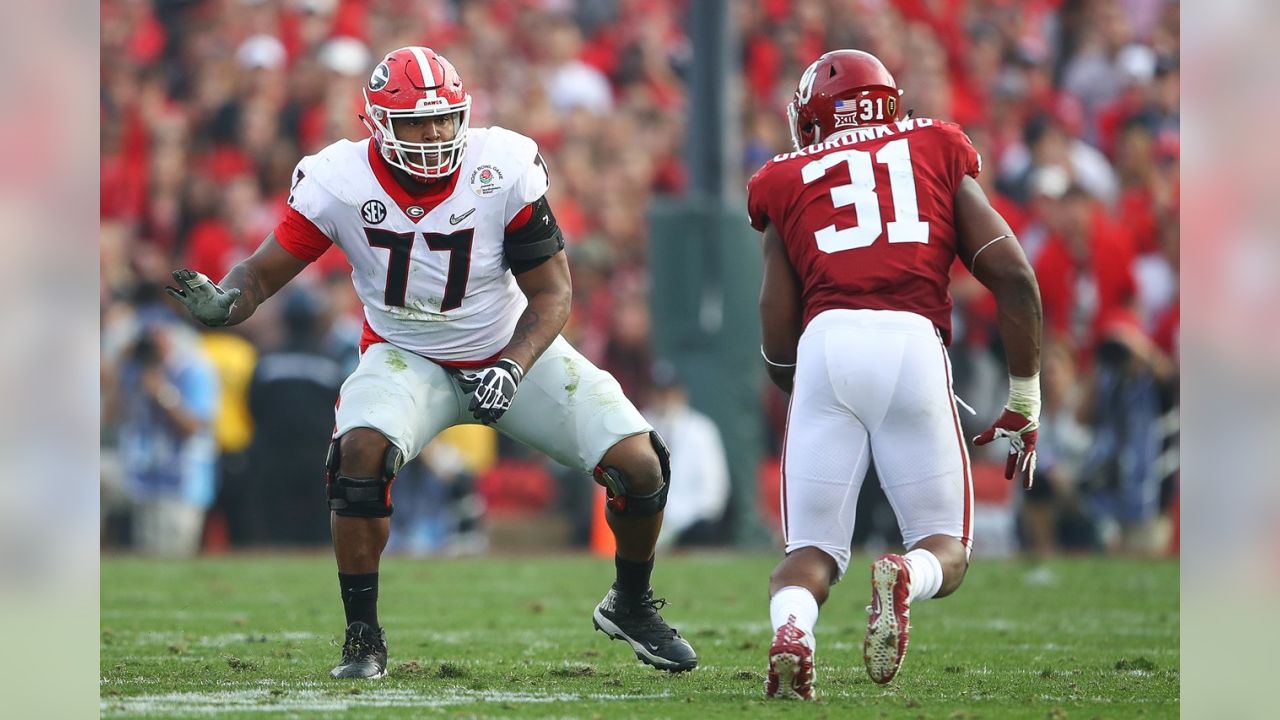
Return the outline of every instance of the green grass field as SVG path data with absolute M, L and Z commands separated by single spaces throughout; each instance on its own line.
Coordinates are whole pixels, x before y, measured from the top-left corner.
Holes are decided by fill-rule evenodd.
M 327 674 L 340 655 L 343 625 L 334 566 L 329 555 L 243 556 L 176 562 L 104 557 L 101 568 L 101 709 L 104 717 L 417 717 L 693 718 L 788 717 L 825 718 L 1176 718 L 1179 706 L 1178 566 L 1172 561 L 1065 559 L 1037 569 L 1021 561 L 977 560 L 957 596 L 914 606 L 910 651 L 899 676 L 887 687 L 869 681 L 860 662 L 867 593 L 863 558 L 834 591 L 818 627 L 818 704 L 766 701 L 762 695 L 765 656 L 770 638 L 764 587 L 776 556 L 717 554 L 662 559 L 655 573 L 655 589 L 671 603 L 663 613 L 694 644 L 702 661 L 697 671 L 673 676 L 639 664 L 626 644 L 593 631 L 589 614 L 612 580 L 612 563 L 579 556 L 460 559 L 388 559 L 382 567 L 380 615 L 391 649 L 390 675 L 382 681 L 334 681 Z

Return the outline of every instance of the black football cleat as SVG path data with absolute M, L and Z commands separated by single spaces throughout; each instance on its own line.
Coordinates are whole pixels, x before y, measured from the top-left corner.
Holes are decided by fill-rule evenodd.
M 330 672 L 333 678 L 355 678 L 378 679 L 387 675 L 387 647 L 385 633 L 382 628 L 375 628 L 363 622 L 358 621 L 350 624 L 347 628 L 341 663 Z
M 698 658 L 690 644 L 657 613 L 666 603 L 665 599 L 653 599 L 651 589 L 638 598 L 621 593 L 615 587 L 610 590 L 594 610 L 593 625 L 612 639 L 622 639 L 629 643 L 640 661 L 657 668 L 675 673 L 690 670 L 696 667 Z

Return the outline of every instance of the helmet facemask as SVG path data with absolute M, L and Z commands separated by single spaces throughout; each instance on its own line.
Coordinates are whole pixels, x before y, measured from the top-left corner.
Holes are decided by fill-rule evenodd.
M 452 104 L 442 97 L 420 99 L 414 109 L 395 109 L 374 105 L 365 90 L 366 113 L 363 119 L 378 145 L 383 158 L 390 164 L 421 180 L 431 181 L 450 176 L 461 166 L 466 147 L 471 101 L 469 94 L 461 102 Z M 402 118 L 419 118 L 426 119 L 456 113 L 454 136 L 450 141 L 415 143 L 397 138 L 392 120 Z
M 817 68 L 826 55 L 810 64 L 802 74 L 801 78 L 792 100 L 787 106 L 788 124 L 794 148 L 798 151 L 818 141 L 816 134 L 817 128 L 813 125 L 812 113 L 806 113 L 809 117 L 801 118 L 801 112 L 812 99 Z
M 799 111 L 797 106 L 797 102 L 794 100 L 787 105 L 788 127 L 793 145 L 794 149 L 798 151 L 806 147 L 809 143 L 802 143 L 801 136 L 802 131 L 799 125 Z

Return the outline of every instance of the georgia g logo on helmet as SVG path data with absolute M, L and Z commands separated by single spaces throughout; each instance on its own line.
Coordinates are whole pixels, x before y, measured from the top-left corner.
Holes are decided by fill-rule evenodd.
M 390 71 L 388 66 L 385 62 L 381 62 L 374 70 L 370 78 L 368 85 L 369 90 L 376 91 L 380 90 L 388 84 L 390 77 Z

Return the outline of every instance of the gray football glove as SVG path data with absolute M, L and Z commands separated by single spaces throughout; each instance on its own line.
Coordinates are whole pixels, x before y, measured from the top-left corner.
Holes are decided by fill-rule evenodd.
M 166 292 L 183 304 L 194 317 L 206 326 L 215 327 L 225 325 L 230 316 L 232 306 L 241 293 L 240 289 L 234 288 L 229 291 L 224 291 L 204 274 L 186 269 L 182 269 L 171 273 L 179 288 L 165 287 Z

